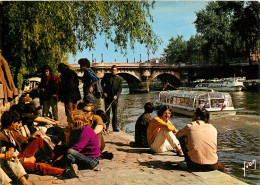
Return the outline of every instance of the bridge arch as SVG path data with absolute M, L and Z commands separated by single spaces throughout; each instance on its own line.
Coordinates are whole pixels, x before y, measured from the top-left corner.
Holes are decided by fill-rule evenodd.
M 143 86 L 142 82 L 141 81 L 138 76 L 134 75 L 130 73 L 126 73 L 120 72 L 116 74 L 118 75 L 124 79 L 127 83 L 129 88 L 129 92 L 132 93 L 137 92 L 137 89 L 141 89 Z
M 158 89 L 162 89 L 160 90 L 171 88 L 169 89 L 174 89 L 179 87 L 181 83 L 181 81 L 178 75 L 177 76 L 175 72 L 174 74 L 172 73 L 158 73 L 152 77 L 149 82 L 149 90 L 152 85 L 154 81 L 155 85 L 156 83 L 156 81 L 160 81 L 161 83 L 159 87 L 158 84 L 154 88 L 158 90 Z
M 180 79 L 180 75 L 176 71 L 178 68 L 178 66 L 168 64 L 160 63 L 92 63 L 91 66 L 92 70 L 96 73 L 97 77 L 101 79 L 103 78 L 105 73 L 109 72 L 111 68 L 111 66 L 116 65 L 118 70 L 118 75 L 125 79 L 128 84 L 130 93 L 131 92 L 149 92 L 150 90 L 149 88 L 152 81 L 157 77 L 164 83 L 169 82 L 169 83 L 173 82 L 175 83 L 179 81 L 175 79 Z M 72 64 L 73 68 L 78 71 L 78 72 L 79 77 L 80 76 L 84 74 L 80 73 L 79 67 L 81 67 L 77 64 Z

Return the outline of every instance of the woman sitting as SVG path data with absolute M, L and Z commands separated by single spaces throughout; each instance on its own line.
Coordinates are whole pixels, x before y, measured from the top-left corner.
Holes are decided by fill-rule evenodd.
M 98 115 L 95 114 L 95 107 L 93 103 L 88 103 L 88 104 L 81 106 L 78 107 L 82 107 L 82 111 L 84 112 L 87 117 L 87 121 L 85 125 L 86 125 L 92 128 L 97 135 L 99 139 L 100 147 L 100 151 L 102 152 L 104 150 L 105 144 L 103 137 L 102 132 L 104 128 L 104 124 L 102 118 Z
M 84 113 L 83 111 L 78 110 L 74 110 L 72 111 L 71 111 L 68 117 L 68 122 L 70 129 L 70 133 L 67 153 L 65 154 L 61 160 L 61 163 L 65 163 L 66 165 L 77 164 L 79 169 L 94 169 L 99 163 L 97 158 L 100 156 L 100 149 L 98 137 L 94 131 L 88 126 L 84 126 L 87 121 L 87 117 Z
M 171 150 L 175 150 L 179 156 L 184 156 L 179 142 L 175 135 L 177 132 L 177 130 L 169 120 L 172 115 L 172 110 L 169 106 L 165 105 L 158 110 L 157 116 L 152 119 L 148 127 L 147 132 L 147 138 L 148 144 L 153 152 L 160 153 L 165 152 Z

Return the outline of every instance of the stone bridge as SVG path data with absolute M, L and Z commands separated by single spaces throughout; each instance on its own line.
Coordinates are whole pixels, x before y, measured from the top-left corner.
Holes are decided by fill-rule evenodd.
M 150 86 L 153 80 L 158 79 L 164 84 L 169 83 L 178 86 L 180 83 L 180 75 L 177 71 L 176 73 L 178 67 L 175 65 L 166 64 L 158 63 L 117 63 L 113 62 L 115 63 L 93 63 L 92 62 L 91 67 L 96 74 L 98 78 L 102 79 L 104 76 L 104 74 L 110 72 L 111 67 L 112 65 L 116 65 L 118 69 L 118 75 L 122 77 L 127 83 L 129 88 L 130 93 L 137 92 L 149 92 Z M 79 64 L 71 64 L 72 68 L 78 72 L 78 76 L 80 77 L 84 74 L 80 71 L 80 67 Z

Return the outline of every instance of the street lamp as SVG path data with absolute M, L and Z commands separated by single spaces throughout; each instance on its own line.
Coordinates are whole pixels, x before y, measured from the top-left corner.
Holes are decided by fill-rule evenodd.
M 94 54 L 92 52 L 92 64 L 94 61 Z
M 103 63 L 103 54 L 101 54 L 101 59 L 102 57 L 101 63 Z
M 140 55 L 140 64 L 141 62 L 141 53 Z

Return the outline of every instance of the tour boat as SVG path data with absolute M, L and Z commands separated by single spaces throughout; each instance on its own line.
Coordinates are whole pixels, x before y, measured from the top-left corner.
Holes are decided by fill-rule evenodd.
M 195 88 L 206 89 L 213 89 L 219 91 L 241 91 L 244 85 L 243 86 L 243 82 L 240 77 L 235 77 L 233 78 L 227 78 L 219 79 L 215 79 L 200 81 L 194 81 L 198 83 L 196 83 Z
M 159 93 L 159 98 L 155 103 L 157 106 L 168 105 L 172 107 L 174 112 L 180 114 L 186 115 L 189 116 L 193 116 L 193 115 L 196 110 L 196 108 L 204 108 L 209 112 L 210 116 L 210 118 L 218 116 L 229 115 L 236 115 L 236 109 L 233 107 L 231 95 L 228 93 L 221 92 L 217 92 L 211 89 L 212 90 L 204 91 L 199 91 L 193 88 L 189 88 L 189 90 L 179 89 L 181 90 L 167 91 L 163 91 Z
M 27 79 L 29 80 L 30 88 L 33 89 L 37 89 L 39 84 L 40 84 L 41 80 L 41 78 L 39 77 L 34 77 Z

